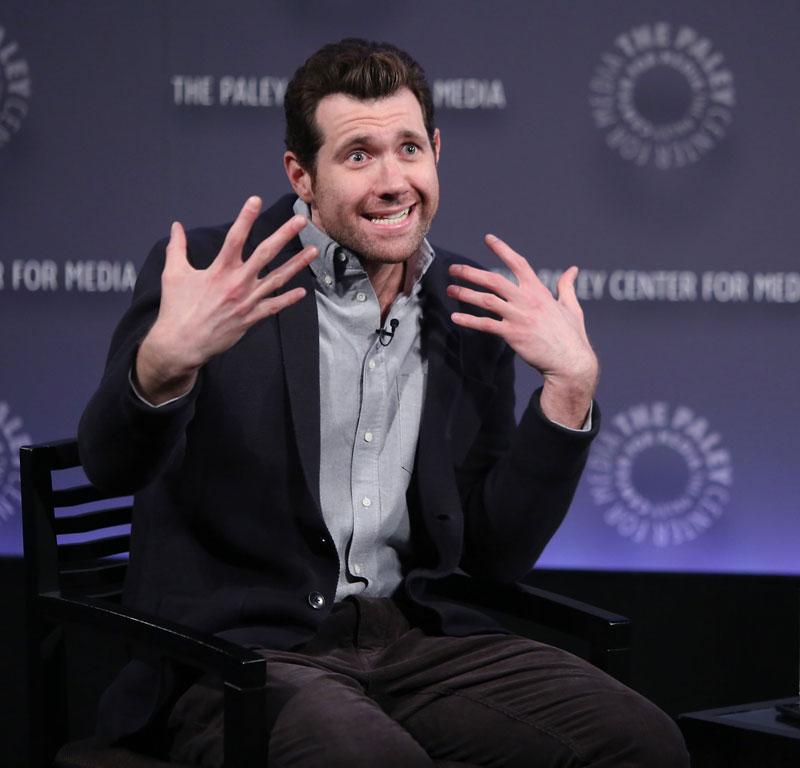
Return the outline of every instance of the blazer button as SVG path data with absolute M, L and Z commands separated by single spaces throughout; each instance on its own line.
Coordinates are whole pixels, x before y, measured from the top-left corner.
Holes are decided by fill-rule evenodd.
M 320 593 L 316 591 L 313 591 L 308 594 L 307 599 L 308 603 L 313 609 L 317 610 L 322 609 L 325 605 L 325 597 Z

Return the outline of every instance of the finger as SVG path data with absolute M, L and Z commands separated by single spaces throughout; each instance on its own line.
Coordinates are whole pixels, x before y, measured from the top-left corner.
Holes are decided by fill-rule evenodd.
M 571 310 L 576 311 L 582 311 L 575 292 L 575 283 L 578 273 L 578 267 L 572 266 L 561 275 L 557 282 L 557 299 Z
M 306 289 L 299 287 L 289 291 L 258 301 L 253 308 L 245 317 L 245 322 L 248 327 L 260 321 L 285 309 L 301 300 L 306 294 Z
M 494 293 L 507 300 L 511 298 L 516 290 L 516 286 L 507 278 L 503 276 L 485 269 L 480 269 L 467 265 L 458 264 L 449 266 L 449 272 L 451 276 L 459 280 L 469 282 L 492 291 Z
M 535 275 L 528 261 L 500 238 L 492 234 L 487 234 L 484 239 L 486 244 L 503 262 L 512 272 L 517 279 L 518 283 L 529 282 Z
M 468 328 L 497 335 L 502 337 L 504 334 L 504 326 L 502 322 L 488 317 L 480 317 L 465 313 L 455 312 L 451 314 L 451 320 L 457 325 Z
M 171 226 L 170 231 L 170 237 L 166 249 L 166 254 L 164 271 L 175 272 L 182 270 L 188 264 L 187 259 L 187 244 L 185 232 L 180 222 L 174 221 Z
M 241 258 L 242 250 L 255 220 L 260 213 L 262 202 L 258 196 L 251 196 L 246 201 L 227 233 L 216 262 L 222 266 L 231 264 L 236 265 L 241 264 Z
M 251 270 L 259 272 L 290 242 L 296 237 L 308 223 L 307 219 L 299 214 L 292 217 L 268 237 L 259 244 L 248 261 Z
M 447 285 L 447 295 L 458 300 L 492 312 L 502 317 L 505 317 L 510 307 L 509 303 L 500 298 L 493 293 L 478 291 L 462 286 L 452 285 Z
M 308 246 L 279 267 L 269 273 L 263 278 L 258 281 L 258 285 L 252 296 L 255 300 L 259 300 L 281 288 L 293 277 L 312 262 L 319 255 L 318 250 L 315 246 Z

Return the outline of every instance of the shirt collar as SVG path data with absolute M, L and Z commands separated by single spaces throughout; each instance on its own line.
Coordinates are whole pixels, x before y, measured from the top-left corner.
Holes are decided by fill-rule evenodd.
M 305 247 L 312 245 L 318 249 L 320 256 L 309 265 L 320 286 L 327 289 L 337 280 L 345 276 L 366 275 L 358 255 L 338 244 L 312 222 L 310 207 L 299 197 L 293 205 L 294 213 L 305 216 L 309 223 L 299 234 L 301 244 Z M 410 295 L 420 281 L 432 262 L 435 254 L 426 238 L 417 252 L 408 262 L 403 289 L 404 294 Z

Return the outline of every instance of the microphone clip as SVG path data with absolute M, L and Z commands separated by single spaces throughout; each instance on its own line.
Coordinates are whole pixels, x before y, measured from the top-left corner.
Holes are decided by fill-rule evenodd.
M 392 340 L 399 325 L 399 320 L 395 319 L 391 319 L 389 323 L 391 330 L 386 330 L 382 328 L 376 329 L 376 333 L 378 334 L 380 344 L 385 347 L 388 347 Z M 383 340 L 388 336 L 388 341 Z

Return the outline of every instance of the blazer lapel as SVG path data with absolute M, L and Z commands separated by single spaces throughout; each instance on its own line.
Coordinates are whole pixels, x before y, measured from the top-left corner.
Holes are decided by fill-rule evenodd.
M 320 509 L 319 486 L 320 440 L 319 341 L 319 334 L 313 273 L 307 267 L 293 277 L 280 292 L 299 287 L 305 288 L 306 294 L 303 299 L 278 313 L 276 317 L 281 346 L 286 387 L 293 427 L 301 465 L 308 490 L 318 513 Z M 294 198 L 288 197 L 280 201 L 256 221 L 242 256 L 247 259 L 259 243 L 292 215 L 291 205 Z M 299 238 L 295 238 L 269 263 L 268 271 L 277 268 L 302 249 Z
M 446 267 L 437 256 L 423 279 L 422 351 L 427 360 L 427 380 L 412 483 L 410 513 L 425 530 L 436 554 L 426 564 L 434 570 L 426 573 L 450 572 L 459 564 L 462 518 L 458 513 L 460 502 L 453 472 L 453 421 L 462 388 L 461 342 L 459 333 L 449 317 L 457 306 L 445 293 Z
M 295 304 L 283 310 L 277 316 L 284 366 L 286 384 L 295 436 L 301 463 L 309 492 L 319 511 L 320 421 L 319 355 L 319 330 L 313 273 L 308 269 L 304 269 L 287 284 L 284 290 L 300 287 L 306 288 L 306 296 Z
M 452 419 L 461 393 L 462 381 L 462 369 L 460 336 L 450 317 L 451 313 L 457 310 L 457 304 L 445 292 L 446 275 L 442 261 L 436 258 L 422 280 L 423 292 L 422 351 L 428 362 L 427 383 L 417 452 L 427 456 L 428 450 L 442 452 L 441 438 L 444 434 L 449 442 L 452 436 Z

